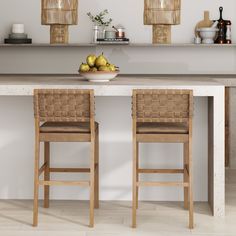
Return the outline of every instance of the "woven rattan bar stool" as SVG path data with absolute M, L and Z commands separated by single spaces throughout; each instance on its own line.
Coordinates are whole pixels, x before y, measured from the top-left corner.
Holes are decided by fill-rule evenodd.
M 38 194 L 40 185 L 44 186 L 44 207 L 49 208 L 49 186 L 57 185 L 90 187 L 90 221 L 89 226 L 93 228 L 94 222 L 94 208 L 99 208 L 99 156 L 98 152 L 99 138 L 99 131 L 98 124 L 94 120 L 94 94 L 93 90 L 57 90 L 43 89 L 41 90 L 34 90 L 34 102 L 35 124 L 35 166 L 34 173 L 35 177 L 34 182 L 34 201 L 33 226 L 37 226 L 38 222 Z M 50 142 L 91 142 L 91 147 L 90 168 L 51 168 L 50 163 Z M 86 181 L 56 181 L 50 180 L 50 172 L 66 173 L 70 172 L 77 173 L 90 173 L 90 179 Z M 44 142 L 44 164 L 39 168 L 40 150 L 40 142 Z M 40 180 L 40 175 L 44 172 L 44 180 Z
M 193 94 L 191 90 L 133 90 L 133 97 L 132 113 L 133 119 L 133 197 L 132 220 L 132 227 L 136 227 L 136 213 L 138 206 L 138 195 L 139 187 L 146 186 L 179 186 L 184 188 L 184 205 L 185 209 L 189 209 L 189 228 L 194 228 L 193 215 L 192 164 L 192 128 Z M 184 152 L 183 163 L 183 169 L 141 169 L 139 166 L 139 143 L 183 143 Z M 139 174 L 183 174 L 183 181 L 179 182 L 151 182 L 139 181 Z

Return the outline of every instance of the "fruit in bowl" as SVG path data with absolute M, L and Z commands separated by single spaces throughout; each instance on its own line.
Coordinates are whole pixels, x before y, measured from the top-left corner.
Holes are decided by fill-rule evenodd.
M 79 71 L 80 75 L 92 82 L 107 82 L 113 79 L 117 76 L 119 72 L 118 67 L 117 67 L 113 64 L 109 63 L 105 56 L 102 53 L 100 56 L 96 57 L 96 55 L 90 54 L 86 59 L 86 63 L 82 63 L 80 66 Z
M 101 66 L 106 66 L 108 62 L 108 60 L 104 57 L 103 53 L 102 55 L 98 56 L 95 61 L 95 65 L 97 68 Z
M 97 59 L 96 55 L 90 55 L 86 58 L 88 59 L 86 60 L 88 65 L 91 67 L 94 67 L 95 65 L 96 59 Z
M 89 65 L 85 63 L 82 63 L 80 66 L 80 70 L 79 68 L 80 72 L 88 72 L 90 69 Z

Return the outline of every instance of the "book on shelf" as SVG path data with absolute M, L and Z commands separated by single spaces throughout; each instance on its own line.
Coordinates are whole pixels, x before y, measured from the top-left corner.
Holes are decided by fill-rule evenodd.
M 122 38 L 118 39 L 120 38 L 110 39 L 104 38 L 106 39 L 97 39 L 97 44 L 123 44 L 121 45 L 125 44 L 129 44 L 130 42 L 128 38 Z

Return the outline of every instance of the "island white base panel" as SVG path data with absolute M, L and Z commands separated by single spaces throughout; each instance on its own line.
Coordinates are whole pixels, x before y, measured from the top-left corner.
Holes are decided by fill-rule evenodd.
M 33 101 L 32 97 L 27 96 L 1 96 L 0 103 L 1 110 L 0 123 L 0 158 L 1 162 L 0 195 L 1 199 L 33 199 L 34 130 L 33 109 Z M 130 97 L 96 97 L 96 119 L 100 124 L 100 200 L 131 200 L 132 170 L 132 146 L 131 101 Z M 208 201 L 208 100 L 204 97 L 194 98 L 193 142 L 194 187 L 194 201 Z M 141 144 L 140 153 L 141 163 L 142 167 L 149 168 L 182 168 L 182 144 Z M 88 166 L 89 154 L 89 145 L 81 143 L 59 143 L 51 145 L 51 166 L 58 167 L 84 167 Z M 149 187 L 140 189 L 140 200 L 165 201 L 183 201 L 183 192 L 182 188 L 155 187 Z M 74 187 L 51 187 L 51 199 L 89 199 L 88 188 Z M 183 177 L 170 175 L 144 175 L 143 180 L 161 180 L 165 181 L 174 180 L 181 180 Z M 73 180 L 84 179 L 89 176 L 85 174 L 52 174 L 51 177 L 63 180 Z M 43 188 L 40 188 L 40 197 L 42 197 Z

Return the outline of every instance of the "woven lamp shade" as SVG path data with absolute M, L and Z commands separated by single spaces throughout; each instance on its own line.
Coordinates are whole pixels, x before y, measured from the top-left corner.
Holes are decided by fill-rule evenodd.
M 144 25 L 153 25 L 153 43 L 171 43 L 171 25 L 176 25 L 180 24 L 181 14 L 181 0 L 144 0 Z
M 50 25 L 50 32 L 51 36 L 50 39 L 51 43 L 68 43 L 69 34 L 68 31 L 68 26 L 71 25 L 77 25 L 78 23 L 78 0 L 42 0 L 42 12 L 41 19 L 42 25 Z

